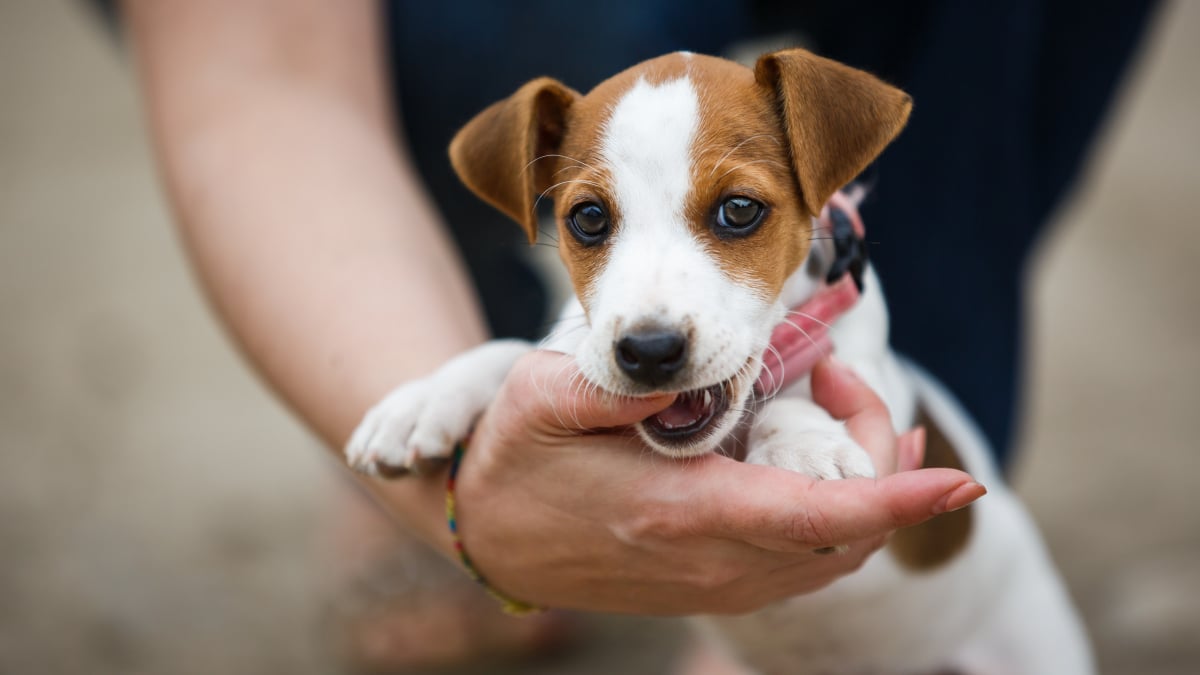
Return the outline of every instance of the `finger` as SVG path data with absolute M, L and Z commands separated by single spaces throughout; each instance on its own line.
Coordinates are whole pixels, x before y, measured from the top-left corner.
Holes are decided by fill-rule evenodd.
M 573 432 L 629 426 L 667 408 L 674 399 L 674 394 L 663 394 L 644 397 L 617 396 L 599 389 L 584 378 L 573 357 L 554 352 L 536 351 L 520 359 L 513 372 L 517 375 L 505 384 L 513 387 L 512 394 L 518 404 L 530 407 L 526 410 L 548 427 Z
M 882 537 L 899 528 L 916 525 L 940 513 L 962 507 L 985 494 L 987 490 L 964 472 L 950 469 L 924 469 L 899 473 L 880 479 L 855 479 L 817 481 L 801 474 L 770 467 L 741 464 L 729 460 L 714 475 L 694 476 L 692 497 L 685 506 L 693 511 L 691 518 L 693 529 L 701 533 L 739 539 L 767 549 L 783 551 L 802 551 Z
M 837 419 L 844 420 L 850 434 L 872 457 L 879 475 L 886 475 L 892 472 L 896 464 L 895 435 L 887 407 L 875 392 L 849 368 L 829 357 L 817 364 L 812 373 L 812 388 L 814 401 Z
M 820 482 L 813 485 L 809 495 L 812 502 L 821 506 L 805 515 L 808 533 L 824 540 L 824 545 L 835 545 L 885 535 L 897 529 L 916 525 L 936 515 L 961 508 L 986 494 L 986 489 L 961 470 L 922 469 L 895 474 L 881 480 L 857 479 Z
M 779 599 L 815 591 L 860 568 L 868 558 L 880 549 L 884 543 L 883 537 L 872 540 L 855 543 L 846 550 L 828 555 L 810 555 L 801 561 L 778 567 L 769 572 L 766 577 Z
M 910 430 L 897 439 L 897 471 L 909 471 L 921 468 L 924 462 L 926 431 L 922 425 Z

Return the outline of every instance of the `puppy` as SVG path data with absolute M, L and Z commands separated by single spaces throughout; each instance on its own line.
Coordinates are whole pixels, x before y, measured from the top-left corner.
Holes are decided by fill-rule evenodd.
M 887 314 L 878 279 L 860 257 L 847 261 L 842 244 L 857 241 L 845 228 L 854 200 L 837 191 L 862 171 L 902 129 L 911 108 L 909 96 L 865 73 L 797 49 L 764 55 L 752 70 L 722 59 L 679 52 L 641 63 L 581 95 L 548 78 L 536 79 L 478 115 L 455 137 L 449 152 L 459 176 L 474 192 L 523 226 L 531 242 L 537 236 L 537 201 L 552 195 L 560 248 L 576 294 L 562 315 L 587 321 L 563 321 L 542 346 L 574 355 L 586 380 L 609 393 L 631 396 L 677 391 L 673 405 L 636 426 L 647 446 L 672 458 L 729 450 L 732 438 L 745 442 L 745 461 L 796 470 L 821 480 L 874 475 L 870 458 L 838 422 L 811 401 L 806 378 L 788 380 L 785 357 L 771 340 L 789 325 L 789 311 L 844 296 L 852 279 L 836 277 L 849 266 L 863 292 L 828 328 L 826 338 L 887 403 L 897 430 L 924 423 L 928 434 L 927 465 L 962 467 L 991 488 L 987 500 L 898 533 L 861 570 L 823 590 L 786 601 L 747 616 L 704 619 L 704 628 L 736 657 L 762 673 L 914 673 L 944 671 L 1065 675 L 1092 672 L 1086 637 L 1029 517 L 1002 483 L 979 432 L 942 388 L 887 347 Z M 447 457 L 488 404 L 513 362 L 533 345 L 497 340 L 454 359 L 428 378 L 402 386 L 370 411 L 346 447 L 349 464 L 368 473 L 403 471 L 421 460 Z

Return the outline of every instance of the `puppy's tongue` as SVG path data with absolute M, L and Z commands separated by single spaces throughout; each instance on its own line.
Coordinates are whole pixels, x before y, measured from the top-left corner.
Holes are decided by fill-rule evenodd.
M 656 422 L 667 430 L 683 428 L 694 425 L 710 414 L 713 406 L 713 398 L 711 392 L 707 389 L 699 391 L 686 392 L 679 395 L 672 405 L 655 415 Z
M 774 394 L 807 374 L 821 358 L 832 352 L 832 342 L 828 334 L 829 326 L 840 316 L 854 305 L 858 298 L 858 291 L 851 278 L 846 276 L 831 286 L 824 287 L 808 301 L 792 309 L 788 314 L 785 321 L 774 329 L 770 343 L 771 347 L 763 355 L 763 368 L 755 387 L 757 394 Z

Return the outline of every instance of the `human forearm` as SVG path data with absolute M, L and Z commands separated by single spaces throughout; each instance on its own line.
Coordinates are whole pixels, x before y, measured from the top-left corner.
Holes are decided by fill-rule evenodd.
M 276 94 L 247 113 L 217 122 L 213 128 L 174 142 L 166 166 L 186 243 L 211 299 L 246 352 L 267 379 L 333 447 L 340 446 L 365 409 L 401 381 L 423 373 L 484 337 L 457 263 L 435 226 L 436 219 L 388 149 L 389 140 L 332 105 L 300 95 Z
M 184 240 L 209 297 L 244 351 L 274 387 L 331 446 L 340 446 L 365 409 L 400 381 L 422 373 L 485 336 L 476 307 L 459 265 L 415 176 L 395 147 L 377 84 L 331 75 L 340 65 L 324 62 L 320 73 L 266 56 L 236 56 L 239 31 L 224 29 L 233 18 L 164 16 L 160 8 L 143 9 L 137 2 L 129 4 L 159 160 Z M 342 54 L 340 67 L 350 73 L 378 67 L 372 58 Z M 194 32 L 235 43 L 210 49 Z M 367 31 L 351 15 L 343 32 Z M 271 49 L 259 39 L 245 49 Z M 374 52 L 361 43 L 345 51 Z
M 410 166 L 394 142 L 376 51 L 373 3 L 233 2 L 200 2 L 127 1 L 125 11 L 136 53 L 161 172 L 191 260 L 211 301 L 249 360 L 280 395 L 331 448 L 339 449 L 365 410 L 398 383 L 432 370 L 438 363 L 485 338 L 481 318 L 458 261 Z M 410 480 L 402 484 L 371 484 L 393 512 L 447 550 L 440 514 L 440 483 Z M 298 51 L 315 50 L 320 54 L 297 57 Z

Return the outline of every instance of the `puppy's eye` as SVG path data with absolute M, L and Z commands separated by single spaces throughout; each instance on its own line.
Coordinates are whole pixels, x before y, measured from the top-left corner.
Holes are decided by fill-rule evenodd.
M 726 199 L 719 207 L 716 218 L 719 233 L 724 229 L 724 234 L 742 236 L 750 233 L 761 221 L 766 211 L 766 207 L 759 202 L 744 196 L 734 196 Z
M 610 227 L 610 218 L 602 206 L 593 202 L 585 202 L 575 207 L 568 217 L 568 223 L 573 234 L 582 244 L 589 245 L 598 243 L 606 237 Z

